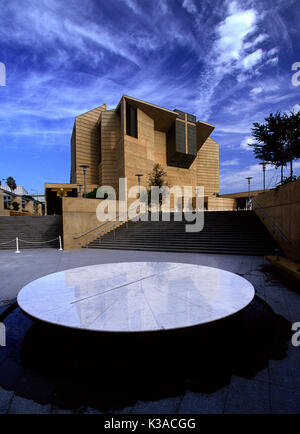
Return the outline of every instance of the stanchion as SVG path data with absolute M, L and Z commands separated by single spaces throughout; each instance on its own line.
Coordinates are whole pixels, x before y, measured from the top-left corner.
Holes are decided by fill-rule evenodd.
M 16 254 L 21 253 L 19 249 L 19 246 L 18 237 L 16 237 L 16 252 L 14 253 L 18 253 Z
M 59 246 L 59 251 L 62 251 L 63 250 L 62 245 L 61 236 L 59 236 L 59 244 L 60 248 Z

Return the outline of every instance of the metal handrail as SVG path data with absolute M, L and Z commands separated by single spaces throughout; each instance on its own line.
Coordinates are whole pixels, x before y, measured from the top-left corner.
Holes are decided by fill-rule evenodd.
M 113 224 L 109 226 L 104 229 L 103 229 L 95 234 L 93 234 L 86 238 L 85 243 L 86 248 L 88 244 L 88 240 L 93 237 L 96 236 L 96 237 L 100 235 L 101 233 L 105 232 L 111 228 L 115 226 L 115 224 Z M 129 223 L 127 222 L 129 221 L 125 222 L 123 223 Z M 114 232 L 114 236 L 115 238 L 115 234 Z M 118 222 L 113 222 L 116 223 Z
M 73 237 L 73 239 L 78 239 L 85 235 L 86 235 L 95 230 L 102 227 L 111 221 L 118 221 L 115 219 L 117 219 L 125 215 L 127 216 L 127 213 L 125 213 L 120 215 L 119 215 L 108 220 L 93 228 L 77 236 Z M 120 223 L 120 220 L 119 221 Z
M 115 221 L 113 219 L 103 223 L 102 225 L 98 226 L 99 228 L 108 222 L 113 221 L 114 221 L 114 225 L 113 224 L 106 227 L 100 231 L 87 237 L 85 245 L 87 248 L 88 242 L 88 240 L 92 237 L 97 236 L 103 232 L 105 232 L 111 228 L 112 228 L 116 225 L 115 224 L 116 223 L 118 223 L 122 222 L 126 224 L 126 228 L 128 229 L 128 221 L 132 219 L 129 218 L 125 221 Z M 122 217 L 124 215 L 128 216 L 128 214 L 127 213 L 117 216 L 116 218 Z M 115 237 L 115 229 L 114 231 L 114 239 Z M 87 233 L 90 232 L 89 230 Z
M 252 197 L 251 200 L 256 203 L 265 216 L 270 222 L 274 229 L 278 232 L 281 237 L 286 243 L 291 244 L 291 242 L 283 233 L 280 229 L 275 223 L 272 219 L 265 211 L 261 205 Z

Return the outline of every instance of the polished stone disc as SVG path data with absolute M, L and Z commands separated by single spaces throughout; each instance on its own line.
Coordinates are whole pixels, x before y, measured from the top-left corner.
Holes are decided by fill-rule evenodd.
M 113 332 L 140 332 L 177 329 L 213 322 L 231 316 L 249 305 L 254 296 L 254 287 L 245 279 L 230 272 L 215 268 L 191 264 L 160 262 L 131 262 L 103 264 L 71 269 L 47 275 L 28 284 L 19 292 L 17 300 L 20 308 L 34 319 L 57 325 L 86 330 Z

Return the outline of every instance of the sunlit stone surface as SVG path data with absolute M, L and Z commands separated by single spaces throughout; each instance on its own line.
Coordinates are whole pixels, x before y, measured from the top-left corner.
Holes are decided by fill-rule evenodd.
M 57 325 L 90 330 L 128 332 L 180 328 L 219 320 L 237 312 L 248 305 L 254 297 L 254 288 L 247 280 L 235 274 L 215 268 L 190 264 L 158 262 L 133 262 L 104 264 L 77 268 L 51 274 L 36 280 L 25 286 L 18 295 L 18 303 L 22 310 L 37 319 Z

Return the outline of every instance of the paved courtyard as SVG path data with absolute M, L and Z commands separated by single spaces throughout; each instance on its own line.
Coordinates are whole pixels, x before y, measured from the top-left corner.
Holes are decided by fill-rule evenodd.
M 254 285 L 257 295 L 266 301 L 275 312 L 293 323 L 300 321 L 300 293 L 290 286 L 268 272 L 264 258 L 251 256 L 194 254 L 103 250 L 77 250 L 60 252 L 54 249 L 37 249 L 35 250 L 23 250 L 20 255 L 12 251 L 0 251 L 0 314 L 15 300 L 18 293 L 23 286 L 31 281 L 47 274 L 71 268 L 102 263 L 138 261 L 161 261 L 190 263 L 219 268 L 236 273 L 246 278 Z M 293 347 L 290 343 L 287 355 L 283 360 L 270 360 L 268 366 L 251 379 L 233 376 L 227 386 L 209 394 L 187 391 L 182 395 L 154 401 L 138 401 L 135 405 L 118 411 L 125 413 L 175 413 L 179 414 L 190 413 L 300 413 L 300 383 L 299 379 L 300 359 L 300 347 Z M 44 414 L 55 413 L 95 413 L 100 412 L 90 407 L 82 407 L 71 410 L 59 408 L 52 404 L 43 405 L 18 395 L 18 383 L 15 387 L 6 389 L 0 387 L 0 413 L 40 413 Z M 1 356 L 0 347 L 0 370 L 5 376 L 5 369 L 10 369 Z M 22 375 L 18 381 L 22 382 Z

